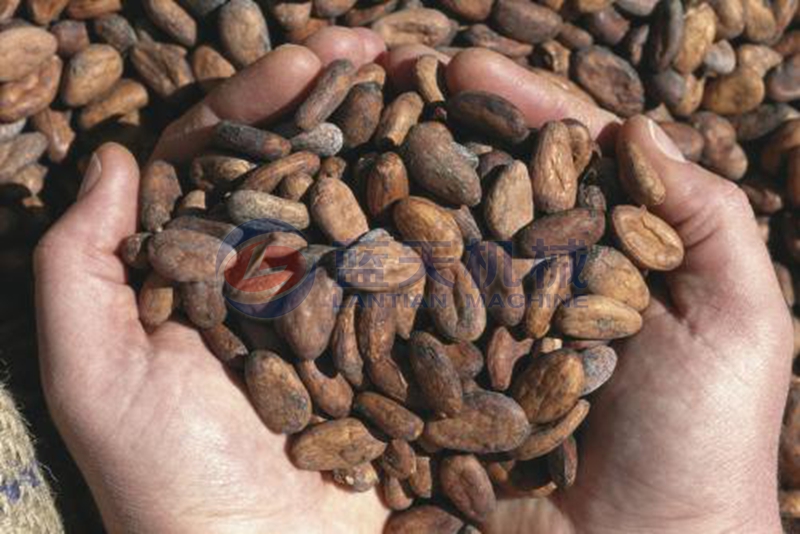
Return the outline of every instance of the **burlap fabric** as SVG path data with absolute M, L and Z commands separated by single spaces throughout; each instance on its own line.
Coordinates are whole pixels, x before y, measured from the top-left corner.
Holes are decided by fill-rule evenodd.
M 0 382 L 0 534 L 40 534 L 63 533 L 64 530 L 48 484 L 37 461 L 31 438 L 27 428 L 9 393 Z

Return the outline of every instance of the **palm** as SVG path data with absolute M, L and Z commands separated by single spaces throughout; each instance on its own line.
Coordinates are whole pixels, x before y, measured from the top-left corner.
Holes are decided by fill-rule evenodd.
M 184 502 L 163 503 L 171 514 L 177 509 L 207 517 L 239 518 L 243 523 L 278 525 L 290 532 L 302 525 L 303 532 L 376 532 L 387 515 L 375 494 L 350 494 L 327 482 L 317 473 L 298 471 L 289 461 L 284 451 L 286 438 L 270 432 L 261 422 L 250 404 L 239 377 L 225 369 L 206 348 L 196 331 L 171 321 L 148 337 L 137 323 L 131 323 L 124 342 L 127 350 L 143 357 L 128 359 L 129 365 L 108 376 L 108 383 L 95 385 L 109 411 L 94 413 L 96 420 L 85 421 L 89 427 L 117 429 L 95 453 L 106 454 L 105 463 L 112 467 L 117 484 L 139 488 L 139 496 L 166 494 L 184 495 Z M 130 455 L 149 459 L 143 465 L 130 461 Z M 132 290 L 120 286 L 120 292 L 130 292 L 129 305 L 134 305 Z M 76 393 L 86 394 L 85 387 L 76 384 Z M 141 502 L 142 506 L 153 507 L 153 502 Z M 309 506 L 314 508 L 314 514 L 306 513 Z

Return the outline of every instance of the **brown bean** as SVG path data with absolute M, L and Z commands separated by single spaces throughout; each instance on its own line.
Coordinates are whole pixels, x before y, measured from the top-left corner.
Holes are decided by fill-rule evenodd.
M 473 129 L 506 142 L 514 144 L 522 142 L 527 137 L 529 132 L 522 112 L 512 103 L 497 95 L 481 91 L 463 91 L 447 100 L 446 106 L 449 116 L 466 127 Z
M 433 336 L 427 333 L 415 332 L 411 337 L 411 345 L 410 360 L 414 375 L 427 404 L 434 412 L 449 416 L 456 416 L 461 410 L 463 403 L 463 393 L 460 378 L 453 362 L 447 355 L 444 346 Z
M 440 475 L 442 490 L 446 497 L 469 519 L 476 522 L 484 522 L 496 507 L 496 497 L 488 475 L 478 459 L 472 455 L 454 455 L 446 458 L 441 462 Z
M 570 436 L 548 455 L 548 468 L 554 483 L 561 489 L 566 489 L 570 487 L 574 484 L 577 474 L 578 458 L 577 445 L 574 437 Z
M 568 350 L 558 350 L 539 357 L 521 374 L 513 381 L 511 394 L 524 410 L 530 422 L 537 424 L 549 423 L 566 415 L 576 404 L 584 386 L 585 375 L 579 356 L 575 352 Z
M 620 169 L 620 182 L 628 195 L 635 203 L 650 207 L 657 206 L 663 203 L 666 198 L 666 189 L 660 177 L 654 167 L 648 160 L 642 148 L 633 141 L 617 144 L 617 156 Z
M 148 250 L 149 262 L 158 273 L 167 278 L 180 282 L 204 281 L 213 279 L 217 273 L 217 256 L 223 244 L 221 240 L 208 235 L 188 230 L 170 229 L 158 233 L 148 242 Z
M 273 191 L 285 177 L 300 172 L 312 175 L 316 174 L 320 169 L 321 162 L 319 156 L 307 151 L 301 151 L 292 154 L 269 164 L 259 167 L 247 176 L 242 186 L 243 189 L 251 189 L 269 193 Z
M 474 47 L 480 47 L 489 49 L 511 58 L 525 57 L 529 55 L 533 52 L 534 48 L 531 44 L 525 43 L 502 36 L 490 27 L 484 24 L 476 24 L 471 26 L 461 34 L 468 44 Z M 562 33 L 567 25 L 562 26 Z
M 49 160 L 56 163 L 63 162 L 69 153 L 75 139 L 76 135 L 70 124 L 71 112 L 61 112 L 50 109 L 45 109 L 32 117 L 32 122 L 37 131 L 45 135 L 48 140 L 48 146 L 47 151 Z
M 573 59 L 575 80 L 603 106 L 612 111 L 624 117 L 632 116 L 641 112 L 644 107 L 644 89 L 638 74 L 629 63 L 605 48 L 595 46 L 579 50 Z
M 430 310 L 435 325 L 438 332 L 449 339 L 463 341 L 475 341 L 481 336 L 486 326 L 486 306 L 481 297 L 481 291 L 469 271 L 463 263 L 459 262 L 438 270 L 436 276 L 429 275 L 427 287 Z
M 589 395 L 595 391 L 610 379 L 616 367 L 617 361 L 617 354 L 614 349 L 606 345 L 600 345 L 585 350 L 580 353 L 585 375 L 585 381 L 582 395 Z
M 363 417 L 389 436 L 396 439 L 408 441 L 414 441 L 420 436 L 423 430 L 424 424 L 420 418 L 397 402 L 385 396 L 372 392 L 364 392 L 359 394 L 355 399 L 353 411 Z
M 497 0 L 492 15 L 492 22 L 499 32 L 515 40 L 531 44 L 539 44 L 555 37 L 558 33 L 563 22 L 562 18 L 554 11 L 543 6 L 523 0 Z
M 475 171 L 455 148 L 451 133 L 440 123 L 428 122 L 415 125 L 409 133 L 402 148 L 401 154 L 412 180 L 423 188 L 445 201 L 455 204 L 477 205 L 481 198 L 480 181 Z
M 251 0 L 230 0 L 221 8 L 218 19 L 220 40 L 227 55 L 237 67 L 242 68 L 252 64 L 271 50 L 271 44 L 269 32 L 263 13 L 257 3 Z
M 138 307 L 139 319 L 146 327 L 153 328 L 157 327 L 166 322 L 170 317 L 175 307 L 175 290 L 173 282 L 165 278 L 153 270 L 145 280 L 138 296 Z
M 224 322 L 227 312 L 225 299 L 222 293 L 222 284 L 216 281 L 186 282 L 179 284 L 178 288 L 181 299 L 181 307 L 191 322 L 200 329 L 209 329 Z
M 224 120 L 218 123 L 214 129 L 214 143 L 219 149 L 229 150 L 257 159 L 269 161 L 278 160 L 289 155 L 292 148 L 288 140 L 276 134 L 246 125 Z
M 90 102 L 110 89 L 121 78 L 123 70 L 123 61 L 118 51 L 109 45 L 97 44 L 90 46 L 71 58 L 65 70 L 61 96 L 65 103 L 72 107 L 82 106 Z
M 624 303 L 641 312 L 648 306 L 650 299 L 650 293 L 642 274 L 625 255 L 610 247 L 595 246 L 590 249 L 584 258 L 586 262 L 577 274 L 588 291 L 595 294 L 609 297 Z
M 191 84 L 195 81 L 191 67 L 186 59 L 186 50 L 180 46 L 153 42 L 139 42 L 130 50 L 130 57 L 133 67 L 148 87 L 162 98 L 169 99 Z
M 541 258 L 566 253 L 577 248 L 588 247 L 596 243 L 603 235 L 605 228 L 605 219 L 603 213 L 598 211 L 584 208 L 575 208 L 566 211 L 562 211 L 534 221 L 519 232 L 517 240 L 521 248 L 520 252 L 529 257 Z
M 386 444 L 376 439 L 360 421 L 352 418 L 346 418 L 327 422 L 310 427 L 296 438 L 290 445 L 289 454 L 296 467 L 303 470 L 325 471 L 348 468 L 378 458 L 384 451 Z
M 20 26 L 6 29 L 0 32 L 0 82 L 7 82 L 19 80 L 39 70 L 45 62 L 56 52 L 58 43 L 53 35 L 44 29 L 32 26 Z
M 339 126 L 344 136 L 344 148 L 353 148 L 368 142 L 377 129 L 383 108 L 383 95 L 381 86 L 373 82 L 356 84 L 351 88 L 345 99 L 332 116 L 331 121 Z
M 211 352 L 224 364 L 233 368 L 238 369 L 243 368 L 245 359 L 248 354 L 247 348 L 243 341 L 226 326 L 222 322 L 210 328 L 200 330 L 200 332 L 206 344 Z
M 119 11 L 122 9 L 122 0 L 70 0 L 67 9 L 67 14 L 74 19 L 92 19 L 100 16 Z
M 520 446 L 509 454 L 518 461 L 526 461 L 541 457 L 553 451 L 573 434 L 588 415 L 590 404 L 584 400 L 579 400 L 567 414 L 556 421 L 543 425 L 535 426 L 528 439 Z
M 143 0 L 142 4 L 148 16 L 158 28 L 162 30 L 178 43 L 187 47 L 194 47 L 197 39 L 197 24 L 193 17 L 183 9 L 179 3 L 174 0 Z
M 421 505 L 399 514 L 392 514 L 385 528 L 385 534 L 424 534 L 434 532 L 438 534 L 458 534 L 463 524 L 462 520 L 441 508 L 431 505 Z
M 93 101 L 82 109 L 79 116 L 78 123 L 81 129 L 88 130 L 112 118 L 118 118 L 148 106 L 149 98 L 146 88 L 137 81 L 126 79 L 121 79 L 106 93 Z
M 163 161 L 155 161 L 147 166 L 142 175 L 139 198 L 141 224 L 145 230 L 155 233 L 161 230 L 164 224 L 172 218 L 172 214 L 176 201 L 182 196 L 182 192 L 175 168 L 171 165 Z
M 191 65 L 194 76 L 206 93 L 210 92 L 223 81 L 236 73 L 235 67 L 216 50 L 210 46 L 206 45 L 200 45 L 192 52 L 191 59 Z
M 411 196 L 395 203 L 393 210 L 393 219 L 401 235 L 421 256 L 426 263 L 436 262 L 451 263 L 458 260 L 463 252 L 463 243 L 460 231 L 452 216 L 446 211 L 434 203 L 424 198 Z
M 507 451 L 517 448 L 528 436 L 530 428 L 523 410 L 515 401 L 499 393 L 478 391 L 464 395 L 464 407 L 457 417 L 437 420 L 428 422 L 425 427 L 424 435 L 430 443 L 443 448 L 482 454 Z
M 297 299 L 303 299 L 299 303 L 292 301 L 289 305 L 294 307 L 287 313 L 275 319 L 274 324 L 279 335 L 283 337 L 297 357 L 304 360 L 313 360 L 320 356 L 328 346 L 333 329 L 336 322 L 336 309 L 341 301 L 342 288 L 326 274 L 323 268 L 315 268 L 313 284 L 307 295 L 303 297 L 302 292 L 295 293 Z
M 298 375 L 308 391 L 315 406 L 331 417 L 336 419 L 346 417 L 350 412 L 353 402 L 353 390 L 347 381 L 341 374 L 335 373 L 331 376 L 319 368 L 317 361 L 299 361 L 295 365 Z
M 349 60 L 341 59 L 330 63 L 320 75 L 310 94 L 297 110 L 294 119 L 296 125 L 300 128 L 307 131 L 314 128 L 331 116 L 336 109 L 343 103 L 349 92 L 355 72 L 355 68 Z
M 533 339 L 524 339 L 518 342 L 505 327 L 499 327 L 493 333 L 486 351 L 486 365 L 489 375 L 492 388 L 498 391 L 505 391 L 510 385 L 515 365 L 520 359 L 529 354 L 533 345 Z
M 333 178 L 323 178 L 318 180 L 310 190 L 309 199 L 309 209 L 313 220 L 333 243 L 347 245 L 369 231 L 369 226 L 365 215 L 352 191 L 343 181 Z
M 256 411 L 266 426 L 273 432 L 291 434 L 299 432 L 307 426 L 311 418 L 312 412 L 311 398 L 293 368 L 278 355 L 268 351 L 255 351 L 247 358 L 245 366 L 245 377 L 249 394 Z
M 597 295 L 586 295 L 576 297 L 560 306 L 553 318 L 553 325 L 565 335 L 579 339 L 602 340 L 618 339 L 635 335 L 642 327 L 642 317 L 637 311 L 627 305 L 608 297 Z
M 333 470 L 332 474 L 334 482 L 352 491 L 361 493 L 369 491 L 376 487 L 380 481 L 378 472 L 371 462 L 365 462 L 352 467 Z
M 47 108 L 54 100 L 58 92 L 63 65 L 61 60 L 56 56 L 50 56 L 36 71 L 18 80 L 0 85 L 0 122 L 14 122 L 31 116 Z
M 682 0 L 664 0 L 659 3 L 655 11 L 648 42 L 647 52 L 649 64 L 656 72 L 665 70 L 673 61 L 681 50 L 684 31 L 684 13 Z
M 631 206 L 617 206 L 612 213 L 611 221 L 613 230 L 624 252 L 636 264 L 642 268 L 663 271 L 675 269 L 682 263 L 684 255 L 683 243 L 677 233 L 665 222 L 649 212 L 644 208 L 638 208 Z
M 448 17 L 438 10 L 418 7 L 414 7 L 386 15 L 374 22 L 371 27 L 383 40 L 389 49 L 406 44 L 422 44 L 432 47 L 436 47 L 444 44 L 451 39 L 454 32 L 454 26 Z
M 578 173 L 574 164 L 570 131 L 568 127 L 562 122 L 548 122 L 539 133 L 529 169 L 533 188 L 533 195 L 537 209 L 549 213 L 556 213 L 573 208 L 576 204 L 578 181 Z
M 228 212 L 234 223 L 240 224 L 259 219 L 272 219 L 287 223 L 299 229 L 306 229 L 310 224 L 310 216 L 307 208 L 304 204 L 284 199 L 270 194 L 248 189 L 240 189 L 232 194 L 227 201 Z

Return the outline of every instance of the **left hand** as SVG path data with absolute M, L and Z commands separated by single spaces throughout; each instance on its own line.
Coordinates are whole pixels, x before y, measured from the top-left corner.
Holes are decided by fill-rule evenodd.
M 227 371 L 208 350 L 196 330 L 173 319 L 149 334 L 140 325 L 135 292 L 127 283 L 126 268 L 115 253 L 122 239 L 136 231 L 139 170 L 131 154 L 117 145 L 106 145 L 96 152 L 76 202 L 39 243 L 35 260 L 39 344 L 44 388 L 52 416 L 90 486 L 109 532 L 178 533 L 298 532 L 309 533 L 379 533 L 389 513 L 375 493 L 353 494 L 340 489 L 315 473 L 297 470 L 285 456 L 285 437 L 270 433 L 253 409 L 239 379 Z M 347 57 L 358 65 L 374 60 L 384 46 L 370 31 L 333 28 L 321 31 L 310 39 L 307 47 L 287 46 L 275 51 L 223 85 L 167 130 L 158 148 L 159 157 L 179 160 L 200 149 L 211 128 L 221 117 L 248 123 L 266 123 L 299 101 L 324 64 L 334 57 Z

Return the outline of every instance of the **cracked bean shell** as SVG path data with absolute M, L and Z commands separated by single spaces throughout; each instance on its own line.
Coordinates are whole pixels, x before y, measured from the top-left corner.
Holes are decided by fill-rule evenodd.
M 571 136 L 568 126 L 562 122 L 554 121 L 544 125 L 539 134 L 529 168 L 533 189 L 533 195 L 537 210 L 547 213 L 555 213 L 573 208 L 576 202 L 578 185 L 578 172 L 574 165 Z
M 682 240 L 674 229 L 664 221 L 643 208 L 639 208 L 632 206 L 622 205 L 614 208 L 611 218 L 612 227 L 623 252 L 640 268 L 659 271 L 666 271 L 673 270 L 682 264 L 684 256 L 684 246 Z
M 363 423 L 353 418 L 344 418 L 339 420 L 324 422 L 309 428 L 294 439 L 289 448 L 289 454 L 295 466 L 302 470 L 325 471 L 350 468 L 377 458 L 385 451 L 386 444 L 373 436 Z

